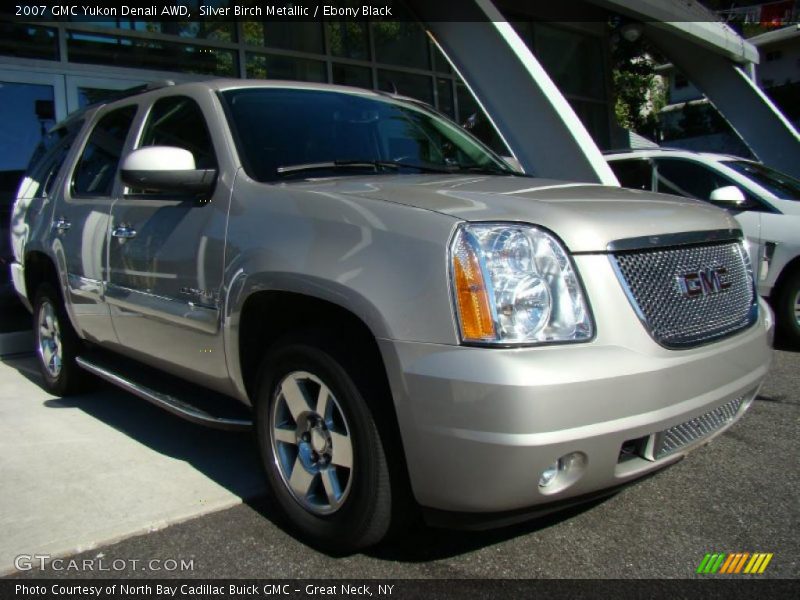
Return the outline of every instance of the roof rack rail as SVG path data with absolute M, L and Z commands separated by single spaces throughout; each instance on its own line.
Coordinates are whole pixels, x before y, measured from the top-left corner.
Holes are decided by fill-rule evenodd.
M 84 108 L 91 108 L 144 93 L 176 85 L 173 80 L 160 80 L 120 90 L 115 93 L 109 95 L 105 98 L 89 105 Z
M 174 86 L 175 82 L 172 80 L 157 80 L 141 85 L 121 90 L 119 97 L 122 98 L 168 87 Z

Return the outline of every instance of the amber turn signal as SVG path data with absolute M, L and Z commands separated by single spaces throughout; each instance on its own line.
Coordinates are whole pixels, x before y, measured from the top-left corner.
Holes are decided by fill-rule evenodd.
M 460 321 L 462 339 L 466 341 L 485 341 L 494 340 L 496 336 L 495 328 L 489 303 L 488 293 L 478 257 L 463 237 L 456 244 L 456 252 L 452 254 L 455 292 Z

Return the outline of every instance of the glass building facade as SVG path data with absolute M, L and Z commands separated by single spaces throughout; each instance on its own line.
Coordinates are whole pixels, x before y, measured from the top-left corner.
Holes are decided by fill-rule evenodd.
M 109 72 L 110 80 L 125 77 L 121 70 L 130 69 L 131 80 L 172 79 L 178 81 L 210 77 L 229 77 L 294 80 L 341 84 L 400 93 L 426 102 L 463 124 L 480 110 L 472 95 L 418 23 L 410 21 L 388 22 L 328 21 L 308 22 L 233 22 L 199 23 L 113 20 L 71 21 L 52 26 L 0 22 L 0 69 L 11 61 L 34 68 L 50 63 L 62 67 L 65 75 L 82 72 L 95 79 Z M 607 39 L 600 22 L 587 27 L 539 23 L 532 19 L 509 14 L 508 18 L 541 62 L 601 147 L 607 145 L 610 126 Z M 97 82 L 82 87 L 68 96 L 78 98 L 80 105 L 103 98 L 104 86 Z M 69 101 L 68 113 L 79 107 Z

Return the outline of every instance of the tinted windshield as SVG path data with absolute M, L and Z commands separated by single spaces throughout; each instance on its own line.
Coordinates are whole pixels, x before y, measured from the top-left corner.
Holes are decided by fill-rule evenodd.
M 753 180 L 776 196 L 781 199 L 794 200 L 800 200 L 800 181 L 790 176 L 764 166 L 758 163 L 747 161 L 723 161 L 725 165 L 744 175 Z
M 289 172 L 298 177 L 358 174 L 360 167 L 351 165 L 345 170 L 322 166 L 317 163 L 356 161 L 365 163 L 363 168 L 372 172 L 425 171 L 437 170 L 450 172 L 484 170 L 491 173 L 515 174 L 504 161 L 455 124 L 433 113 L 406 103 L 393 100 L 332 91 L 270 88 L 249 88 L 224 91 L 222 94 L 245 168 L 252 178 L 265 182 L 285 179 Z M 377 163 L 397 162 L 398 169 L 379 169 Z M 292 171 L 285 167 L 315 165 L 311 168 Z M 367 163 L 376 163 L 371 169 Z

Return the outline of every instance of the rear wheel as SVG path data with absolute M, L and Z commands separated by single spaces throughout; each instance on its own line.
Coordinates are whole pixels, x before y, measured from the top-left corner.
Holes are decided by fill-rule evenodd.
M 393 489 L 386 449 L 373 412 L 378 404 L 374 395 L 382 392 L 354 368 L 350 353 L 344 350 L 330 337 L 315 335 L 301 335 L 285 340 L 268 353 L 261 365 L 256 394 L 256 433 L 261 457 L 271 489 L 280 507 L 291 522 L 305 537 L 320 546 L 337 551 L 352 551 L 378 543 L 388 532 L 392 519 Z
M 782 284 L 776 299 L 775 307 L 776 317 L 776 322 L 780 333 L 787 342 L 796 347 L 800 347 L 800 271 L 796 270 Z
M 50 283 L 43 283 L 37 287 L 34 303 L 34 336 L 39 368 L 44 380 L 44 385 L 48 392 L 58 396 L 66 396 L 81 390 L 88 376 L 75 362 L 80 342 L 72 327 L 56 289 Z

